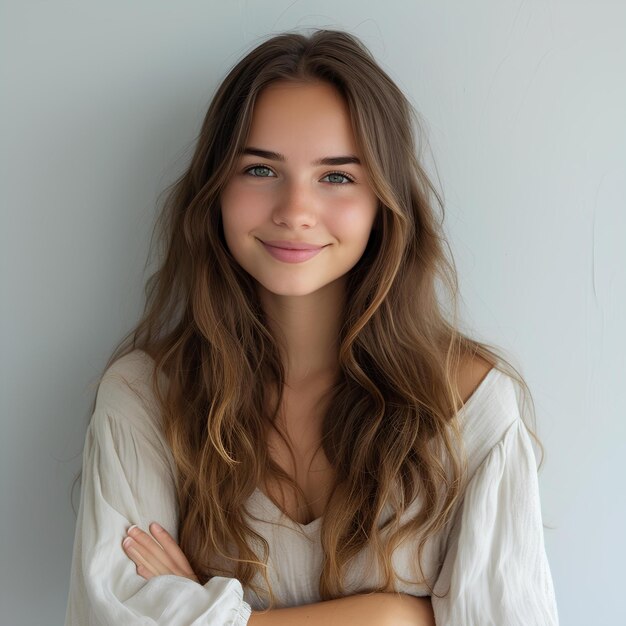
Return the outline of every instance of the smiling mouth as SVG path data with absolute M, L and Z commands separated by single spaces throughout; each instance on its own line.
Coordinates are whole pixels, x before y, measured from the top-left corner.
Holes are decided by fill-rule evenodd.
M 318 247 L 310 249 L 293 249 L 273 246 L 259 240 L 268 253 L 275 259 L 284 262 L 293 263 L 297 263 L 305 261 L 319 254 L 326 246 Z
M 275 241 L 261 241 L 266 245 L 277 248 L 297 250 L 310 250 L 319 249 L 326 246 L 324 245 L 312 244 L 304 242 L 294 241 L 280 240 Z

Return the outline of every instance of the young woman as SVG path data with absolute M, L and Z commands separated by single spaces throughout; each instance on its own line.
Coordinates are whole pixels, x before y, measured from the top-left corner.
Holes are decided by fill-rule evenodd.
M 112 356 L 101 379 L 86 438 L 66 625 L 107 624 L 236 625 L 320 624 L 478 626 L 557 625 L 555 597 L 544 545 L 535 457 L 514 384 L 531 397 L 522 377 L 496 350 L 463 334 L 457 321 L 455 268 L 445 255 L 445 241 L 433 198 L 439 199 L 416 155 L 414 126 L 418 119 L 406 98 L 356 38 L 344 32 L 321 30 L 309 35 L 286 33 L 265 41 L 238 63 L 221 84 L 208 110 L 189 168 L 171 189 L 159 223 L 164 258 L 148 283 L 145 315 Z M 450 313 L 445 315 L 440 284 L 452 295 Z

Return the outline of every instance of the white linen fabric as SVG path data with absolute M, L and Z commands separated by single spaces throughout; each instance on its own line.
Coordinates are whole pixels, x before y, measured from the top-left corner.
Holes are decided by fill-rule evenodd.
M 65 626 L 109 625 L 236 626 L 247 624 L 251 611 L 266 608 L 265 600 L 234 578 L 214 577 L 204 585 L 173 575 L 143 579 L 120 545 L 132 523 L 147 531 L 150 523 L 156 520 L 177 540 L 178 517 L 175 490 L 175 465 L 161 428 L 150 380 L 154 362 L 144 351 L 136 350 L 116 361 L 107 371 L 98 388 L 95 409 L 86 434 L 83 456 L 81 496 L 76 527 Z M 530 439 L 520 416 L 513 380 L 498 370 L 492 368 L 457 415 L 468 457 L 470 482 L 454 516 L 446 528 L 426 543 L 422 561 L 423 573 L 435 583 L 432 604 L 438 626 L 558 626 L 554 589 L 544 544 L 536 462 Z M 294 606 L 319 601 L 318 582 L 323 561 L 319 536 L 322 518 L 305 525 L 292 521 L 257 488 L 246 503 L 251 526 L 269 542 L 270 553 L 268 564 L 272 588 L 281 606 Z M 393 554 L 393 567 L 401 579 L 395 589 L 418 596 L 431 595 L 426 584 L 419 582 L 416 566 L 417 538 L 403 543 Z M 349 564 L 346 574 L 346 593 L 366 592 L 383 580 L 377 564 L 367 549 Z M 404 516 L 411 515 L 420 504 L 417 499 Z M 261 576 L 253 582 L 264 588 Z

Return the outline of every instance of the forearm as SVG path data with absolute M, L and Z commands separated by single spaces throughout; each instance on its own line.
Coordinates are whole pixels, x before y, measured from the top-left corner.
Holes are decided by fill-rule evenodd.
M 420 598 L 404 594 L 386 593 L 373 593 L 356 595 L 302 606 L 270 610 L 263 612 L 253 611 L 248 623 L 251 626 L 291 626 L 302 623 L 312 626 L 436 626 L 429 597 Z

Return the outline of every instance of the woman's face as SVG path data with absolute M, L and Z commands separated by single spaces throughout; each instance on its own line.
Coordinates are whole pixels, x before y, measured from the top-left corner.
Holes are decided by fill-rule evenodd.
M 338 91 L 328 83 L 297 84 L 281 82 L 271 84 L 260 93 L 256 101 L 250 134 L 243 154 L 239 155 L 235 173 L 222 192 L 221 207 L 226 242 L 233 257 L 262 287 L 277 295 L 309 295 L 342 277 L 357 263 L 365 249 L 378 208 L 378 199 L 367 181 L 365 168 L 360 164 L 347 106 Z M 277 242 L 287 247 L 293 241 L 322 247 L 316 254 L 279 251 L 263 242 Z M 321 163 L 317 161 L 336 157 L 349 158 L 349 162 Z

